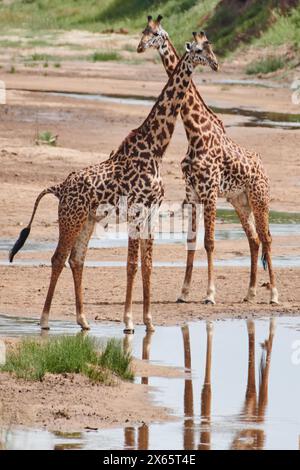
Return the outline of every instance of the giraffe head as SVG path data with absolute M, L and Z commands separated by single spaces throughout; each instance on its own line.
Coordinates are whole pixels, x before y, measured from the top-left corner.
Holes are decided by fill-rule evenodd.
M 168 36 L 167 32 L 162 28 L 161 24 L 162 16 L 158 15 L 157 19 L 153 20 L 152 16 L 147 16 L 147 23 L 146 28 L 142 31 L 142 36 L 137 48 L 137 52 L 140 53 L 144 52 L 148 48 L 154 48 L 159 49 L 164 43 Z
M 191 44 L 191 42 L 186 43 L 186 50 L 189 55 L 194 66 L 201 64 L 202 65 L 208 65 L 213 69 L 211 70 L 217 71 L 219 67 L 217 60 L 212 48 L 211 44 L 208 40 L 204 32 L 202 31 L 199 33 L 193 31 L 194 40 Z

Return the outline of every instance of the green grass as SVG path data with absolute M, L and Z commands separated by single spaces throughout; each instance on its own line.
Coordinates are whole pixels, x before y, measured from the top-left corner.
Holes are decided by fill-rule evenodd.
M 245 2 L 238 0 L 97 0 L 36 0 L 29 1 L 16 0 L 9 4 L 0 3 L 0 25 L 2 34 L 9 34 L 14 28 L 21 28 L 29 33 L 27 35 L 31 40 L 32 45 L 45 45 L 50 42 L 49 31 L 62 30 L 81 29 L 98 32 L 111 28 L 115 29 L 126 28 L 131 32 L 140 33 L 145 26 L 147 14 L 156 15 L 160 14 L 164 16 L 163 25 L 169 33 L 176 47 L 182 52 L 186 40 L 190 40 L 192 31 L 201 29 L 205 29 L 216 50 L 219 55 L 225 55 L 238 48 L 244 43 L 252 43 L 264 46 L 271 45 L 290 44 L 296 46 L 300 45 L 300 5 L 292 8 L 295 3 L 291 0 L 253 0 Z M 39 38 L 34 37 L 38 32 Z
M 270 223 L 277 224 L 300 224 L 300 213 L 293 213 L 277 211 L 270 211 L 269 218 Z M 226 209 L 217 209 L 217 219 L 223 221 L 227 223 L 241 223 L 235 211 Z
M 285 16 L 279 14 L 279 12 L 275 13 L 276 21 L 261 37 L 254 42 L 255 45 L 265 47 L 269 45 L 278 46 L 284 44 L 296 47 L 300 46 L 300 6 L 290 11 L 292 12 Z
M 113 51 L 106 52 L 104 51 L 95 51 L 92 56 L 91 59 L 93 62 L 102 61 L 113 61 L 120 60 L 121 58 L 121 57 L 117 52 Z
M 37 53 L 33 53 L 29 58 L 30 61 L 48 61 L 52 57 L 48 55 L 49 54 Z
M 8 352 L 6 364 L 0 367 L 0 371 L 14 373 L 17 378 L 36 381 L 43 380 L 46 373 L 58 374 L 71 373 L 81 373 L 87 376 L 94 382 L 99 382 L 109 384 L 113 383 L 113 376 L 117 376 L 126 380 L 133 380 L 133 373 L 131 369 L 131 356 L 123 351 L 121 341 L 113 339 L 109 340 L 99 353 L 99 345 L 93 338 L 79 334 L 75 336 L 64 336 L 58 337 L 44 341 L 32 339 L 24 339 L 18 344 L 16 348 Z
M 43 131 L 38 134 L 37 140 L 37 144 L 45 144 L 53 146 L 56 146 L 57 140 L 57 136 L 55 136 L 50 132 L 52 131 Z M 44 65 L 45 67 L 45 64 Z M 48 68 L 48 65 L 47 66 Z
M 276 70 L 284 68 L 287 62 L 285 58 L 280 56 L 268 56 L 264 58 L 263 58 L 248 65 L 246 69 L 246 73 L 250 75 L 257 74 L 265 74 L 276 71 Z

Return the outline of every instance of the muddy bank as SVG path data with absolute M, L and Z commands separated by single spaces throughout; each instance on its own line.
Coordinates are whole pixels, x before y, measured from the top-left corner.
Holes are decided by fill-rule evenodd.
M 126 426 L 161 421 L 169 418 L 167 408 L 153 406 L 149 398 L 149 388 L 145 385 L 126 383 L 120 381 L 117 386 L 94 385 L 85 377 L 79 374 L 51 375 L 46 375 L 43 382 L 30 382 L 15 378 L 7 373 L 0 373 L 0 427 L 8 427 L 16 425 L 45 428 L 52 430 L 66 432 L 74 432 L 86 429 L 95 429 L 114 426 Z

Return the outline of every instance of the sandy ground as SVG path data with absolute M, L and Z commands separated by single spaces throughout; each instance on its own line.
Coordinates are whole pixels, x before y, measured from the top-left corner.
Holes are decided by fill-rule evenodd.
M 299 314 L 300 308 L 300 290 L 295 287 L 300 285 L 300 269 L 276 269 L 281 304 L 277 306 L 269 306 L 269 293 L 265 287 L 259 287 L 256 303 L 251 304 L 243 303 L 242 299 L 246 295 L 248 283 L 248 268 L 216 268 L 217 305 L 211 306 L 202 304 L 206 289 L 206 268 L 196 268 L 190 295 L 190 302 L 185 304 L 175 304 L 176 299 L 179 294 L 184 272 L 184 268 L 153 268 L 152 293 L 152 312 L 154 324 L 159 325 L 182 324 L 188 321 L 211 318 L 244 318 L 251 315 L 294 314 Z M 39 318 L 45 297 L 50 273 L 50 267 L 15 267 L 9 268 L 1 267 L 1 313 L 13 315 Z M 87 268 L 85 272 L 84 283 L 85 308 L 87 317 L 90 321 L 122 321 L 125 288 L 126 284 L 125 268 Z M 50 318 L 75 320 L 74 311 L 75 310 L 72 277 L 69 269 L 63 272 L 54 298 L 52 312 Z M 139 273 L 134 291 L 133 317 L 137 325 L 142 323 L 142 290 L 141 277 Z M 268 280 L 266 273 L 260 269 L 258 280 L 260 286 Z
M 44 428 L 50 431 L 72 432 L 116 426 L 126 426 L 139 425 L 162 421 L 171 418 L 167 409 L 152 404 L 149 398 L 149 387 L 145 385 L 120 382 L 114 386 L 108 386 L 90 383 L 89 379 L 79 374 L 51 375 L 47 374 L 42 382 L 30 382 L 15 378 L 11 375 L 6 373 L 0 373 L 0 427 L 9 427 L 15 425 Z

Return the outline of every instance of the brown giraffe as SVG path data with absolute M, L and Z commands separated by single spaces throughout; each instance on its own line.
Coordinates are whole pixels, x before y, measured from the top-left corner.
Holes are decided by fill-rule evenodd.
M 82 278 L 84 262 L 89 240 L 92 234 L 96 221 L 104 220 L 113 208 L 118 215 L 121 202 L 125 198 L 128 209 L 127 218 L 129 225 L 128 257 L 127 262 L 127 284 L 124 317 L 125 332 L 133 332 L 132 307 L 132 292 L 134 280 L 137 270 L 139 244 L 141 248 L 141 257 L 143 288 L 143 319 L 148 331 L 154 330 L 150 310 L 150 291 L 153 239 L 151 232 L 145 236 L 145 227 L 150 223 L 151 213 L 160 206 L 164 193 L 160 170 L 162 158 L 173 134 L 176 119 L 186 92 L 190 84 L 193 68 L 199 64 L 205 65 L 212 60 L 213 52 L 203 47 L 202 42 L 198 41 L 192 44 L 187 42 L 187 50 L 170 77 L 147 118 L 140 126 L 129 133 L 116 152 L 103 162 L 70 174 L 62 183 L 46 189 L 37 197 L 29 224 L 21 233 L 10 253 L 11 262 L 28 237 L 36 210 L 42 197 L 50 193 L 59 199 L 58 215 L 59 219 L 59 241 L 52 259 L 52 270 L 50 283 L 40 322 L 41 329 L 48 329 L 49 312 L 55 288 L 68 255 L 74 281 L 77 323 L 84 329 L 89 328 L 83 309 Z
M 213 268 L 214 238 L 217 197 L 224 197 L 233 205 L 240 219 L 249 243 L 251 258 L 251 270 L 249 288 L 244 301 L 252 301 L 256 295 L 258 254 L 260 242 L 262 243 L 262 258 L 264 269 L 268 267 L 270 280 L 270 302 L 278 305 L 278 293 L 276 288 L 271 256 L 271 243 L 272 239 L 269 230 L 269 181 L 264 169 L 260 156 L 256 153 L 248 151 L 236 143 L 226 134 L 222 121 L 207 107 L 192 81 L 181 108 L 181 114 L 188 141 L 188 148 L 186 156 L 182 159 L 182 170 L 185 178 L 186 188 L 186 201 L 194 203 L 193 212 L 193 235 L 188 241 L 195 242 L 197 237 L 197 229 L 195 204 L 200 203 L 204 205 L 204 214 L 205 236 L 204 243 L 207 254 L 208 264 L 208 285 L 205 303 L 215 304 L 215 290 Z M 166 72 L 170 75 L 178 63 L 178 55 L 167 34 L 161 25 L 162 16 L 160 14 L 155 22 L 150 15 L 146 26 L 143 32 L 137 51 L 142 52 L 151 47 L 158 49 Z M 187 300 L 190 288 L 195 250 L 195 243 L 188 249 L 185 277 L 181 293 L 178 301 L 183 302 Z M 211 50 L 210 44 L 204 33 L 194 35 L 196 42 L 200 40 L 206 50 Z M 217 69 L 217 63 L 211 61 L 211 67 Z

